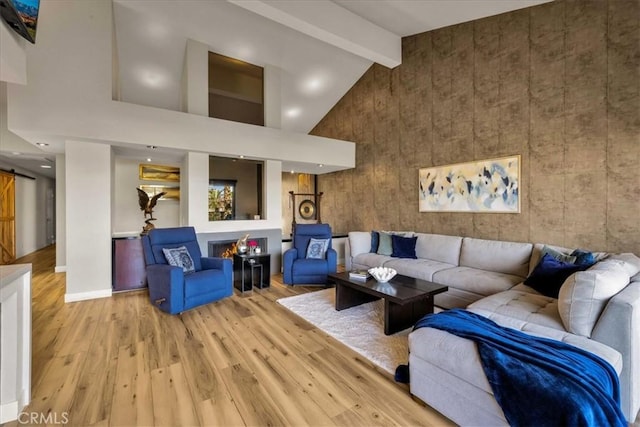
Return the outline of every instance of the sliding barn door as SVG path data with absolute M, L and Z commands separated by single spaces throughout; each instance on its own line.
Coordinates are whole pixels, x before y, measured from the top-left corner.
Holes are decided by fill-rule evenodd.
M 9 264 L 15 260 L 15 176 L 11 174 L 0 172 L 0 265 Z

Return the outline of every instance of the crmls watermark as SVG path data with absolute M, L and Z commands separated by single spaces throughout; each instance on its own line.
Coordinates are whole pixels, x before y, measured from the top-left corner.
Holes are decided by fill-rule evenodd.
M 20 412 L 17 420 L 19 424 L 41 424 L 66 425 L 69 420 L 68 412 L 57 413 L 55 412 L 42 413 L 38 412 Z

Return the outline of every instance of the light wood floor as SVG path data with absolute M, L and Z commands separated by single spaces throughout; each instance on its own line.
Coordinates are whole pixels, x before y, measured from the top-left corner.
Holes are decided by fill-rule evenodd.
M 33 263 L 33 321 L 32 402 L 26 411 L 49 415 L 49 420 L 68 418 L 68 425 L 222 425 L 226 426 L 247 425 L 283 426 L 324 425 L 356 426 L 389 425 L 449 425 L 449 421 L 431 409 L 412 399 L 406 386 L 398 384 L 356 353 L 274 302 L 279 298 L 320 289 L 311 287 L 291 287 L 281 284 L 281 276 L 274 276 L 271 289 L 257 290 L 245 296 L 239 294 L 176 316 L 167 315 L 152 306 L 145 291 L 117 294 L 110 298 L 64 304 L 65 274 L 54 274 L 55 247 L 51 246 L 16 261 Z

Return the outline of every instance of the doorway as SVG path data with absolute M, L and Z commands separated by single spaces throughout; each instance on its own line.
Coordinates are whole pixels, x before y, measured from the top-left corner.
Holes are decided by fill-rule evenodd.
M 10 264 L 15 261 L 16 250 L 15 233 L 15 175 L 0 171 L 0 265 Z

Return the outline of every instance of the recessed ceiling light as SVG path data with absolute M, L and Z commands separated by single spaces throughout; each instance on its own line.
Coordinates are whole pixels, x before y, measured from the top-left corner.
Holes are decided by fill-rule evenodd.
M 318 164 L 318 167 L 322 168 L 324 165 L 322 164 Z
M 239 157 L 240 159 L 244 159 L 246 157 L 244 155 L 240 155 Z
M 36 143 L 37 146 L 44 147 L 49 146 L 49 144 L 47 143 L 37 142 L 39 143 Z
M 163 88 L 167 86 L 169 82 L 169 78 L 165 70 L 157 70 L 145 68 L 139 68 L 136 72 L 139 81 L 146 86 L 154 88 Z
M 146 160 L 147 162 L 151 162 L 153 160 L 151 158 L 147 158 Z
M 301 109 L 297 107 L 293 107 L 293 108 L 288 109 L 285 113 L 286 116 L 292 118 L 298 117 L 301 113 Z
M 50 165 L 40 165 L 41 168 L 49 169 L 53 167 Z
M 294 174 L 294 170 L 291 170 L 290 173 L 293 174 Z

